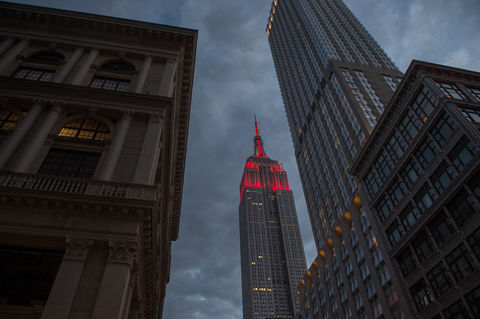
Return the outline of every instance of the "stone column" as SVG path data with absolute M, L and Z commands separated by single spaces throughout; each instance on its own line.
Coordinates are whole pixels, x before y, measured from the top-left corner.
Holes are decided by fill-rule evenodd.
M 114 240 L 109 242 L 109 255 L 105 267 L 96 303 L 93 312 L 92 319 L 103 319 L 107 318 L 116 319 L 122 319 L 129 288 L 132 267 L 136 256 L 137 248 L 137 243 L 133 241 Z
M 125 112 L 122 117 L 117 123 L 115 127 L 113 136 L 111 144 L 107 153 L 102 162 L 101 168 L 97 177 L 97 179 L 107 181 L 111 180 L 123 147 L 128 131 L 129 127 L 132 117 L 132 112 Z
M 42 109 L 42 102 L 39 100 L 34 100 L 33 105 L 24 118 L 18 122 L 13 132 L 4 143 L 0 146 L 0 169 L 2 169 L 21 142 L 34 123 L 38 117 Z
M 27 46 L 28 46 L 29 42 L 28 40 L 21 40 L 21 41 L 7 51 L 0 59 L 0 75 L 6 75 L 6 68 L 15 60 L 17 56 L 23 52 Z
M 51 81 L 57 83 L 63 82 L 64 80 L 70 72 L 75 64 L 83 53 L 84 49 L 80 47 L 76 49 L 66 63 L 56 72 Z
M 13 171 L 18 172 L 27 172 L 31 165 L 35 159 L 39 151 L 43 145 L 53 127 L 56 123 L 62 111 L 62 103 L 58 103 L 53 106 L 42 120 L 41 124 L 36 129 L 32 135 L 32 138 L 26 146 L 18 160 L 13 167 Z
M 78 238 L 67 238 L 67 248 L 52 288 L 41 318 L 46 319 L 54 318 L 57 319 L 68 319 L 70 311 L 81 277 L 83 270 L 89 251 L 93 247 L 94 241 L 90 239 Z
M 137 79 L 134 91 L 136 93 L 140 93 L 143 89 L 148 72 L 150 68 L 152 61 L 152 57 L 148 55 L 145 59 Z
M 163 114 L 150 114 L 147 128 L 143 140 L 141 152 L 138 160 L 133 182 L 139 184 L 146 184 L 153 185 L 157 168 L 157 164 L 160 152 L 160 141 L 163 127 L 162 122 Z
M 172 97 L 174 84 L 173 80 L 174 80 L 175 73 L 177 64 L 175 59 L 169 59 L 165 65 L 160 85 L 159 94 L 159 95 L 163 96 Z
M 80 68 L 70 82 L 70 84 L 77 85 L 81 84 L 82 81 L 91 67 L 91 66 L 95 60 L 99 52 L 96 48 L 92 48 L 89 53 L 89 54 L 86 59 L 83 63 Z
M 12 43 L 13 43 L 13 39 L 12 38 L 8 38 L 4 40 L 0 45 L 0 55 L 9 48 Z

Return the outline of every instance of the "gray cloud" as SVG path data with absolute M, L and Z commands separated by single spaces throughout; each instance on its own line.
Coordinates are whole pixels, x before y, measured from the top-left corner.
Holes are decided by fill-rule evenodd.
M 253 114 L 256 113 L 268 155 L 284 163 L 295 197 L 308 264 L 315 258 L 315 247 L 282 102 L 265 32 L 270 0 L 248 0 L 236 1 L 214 0 L 102 0 L 52 0 L 36 1 L 32 0 L 27 3 L 115 16 L 199 29 L 199 37 L 190 129 L 182 214 L 179 240 L 173 244 L 171 281 L 167 287 L 164 319 L 242 318 L 238 219 L 239 185 L 245 161 L 253 152 Z M 403 72 L 413 58 L 476 70 L 480 70 L 480 32 L 480 3 L 476 0 L 383 0 L 344 0 Z

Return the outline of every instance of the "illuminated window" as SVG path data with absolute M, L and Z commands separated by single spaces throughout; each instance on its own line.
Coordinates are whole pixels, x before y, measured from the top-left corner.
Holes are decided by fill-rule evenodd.
M 83 119 L 81 120 L 73 121 L 64 126 L 58 135 L 58 136 L 65 137 L 99 141 L 107 139 L 110 135 L 109 129 L 106 124 L 97 120 L 91 119 Z
M 91 83 L 90 82 L 90 87 L 97 88 L 119 91 L 128 91 L 129 86 L 130 84 L 130 80 L 122 80 L 113 78 L 101 77 L 94 77 Z
M 8 132 L 12 131 L 15 127 L 19 119 L 17 114 L 14 112 L 9 111 L 5 110 L 1 110 L 0 113 L 0 131 L 4 132 Z
M 12 76 L 12 77 L 17 78 L 31 80 L 45 81 L 49 81 L 54 73 L 53 71 L 49 70 L 40 69 L 34 68 L 21 67 L 16 70 Z

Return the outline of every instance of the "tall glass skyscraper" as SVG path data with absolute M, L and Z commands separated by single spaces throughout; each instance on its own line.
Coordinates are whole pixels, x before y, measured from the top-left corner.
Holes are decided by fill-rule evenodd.
M 287 318 L 294 318 L 295 314 L 299 312 L 298 300 L 296 296 L 298 284 L 306 271 L 306 265 L 302 241 L 297 218 L 293 195 L 290 189 L 286 173 L 280 163 L 269 158 L 266 154 L 255 121 L 256 133 L 254 140 L 254 155 L 247 159 L 240 187 L 240 204 L 239 208 L 242 280 L 243 319 Z
M 266 29 L 290 129 L 316 244 L 319 254 L 302 284 L 316 308 L 316 313 L 322 314 L 323 318 L 402 318 L 404 312 L 400 285 L 395 275 L 389 258 L 383 258 L 386 254 L 385 244 L 371 226 L 373 219 L 367 215 L 358 196 L 358 184 L 348 172 L 350 165 L 376 124 L 401 79 L 402 74 L 382 49 L 341 0 L 274 0 L 271 9 Z

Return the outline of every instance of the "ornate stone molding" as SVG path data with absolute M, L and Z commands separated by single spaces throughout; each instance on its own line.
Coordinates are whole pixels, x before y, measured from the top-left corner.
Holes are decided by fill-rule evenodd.
M 73 260 L 77 260 L 82 261 L 86 260 L 88 254 L 94 243 L 93 239 L 80 238 L 76 237 L 67 237 L 66 240 L 67 247 L 65 252 L 64 259 Z
M 109 240 L 109 254 L 106 262 L 113 263 L 118 263 L 127 264 L 133 266 L 135 260 L 137 255 L 138 245 L 137 241 L 129 240 Z

